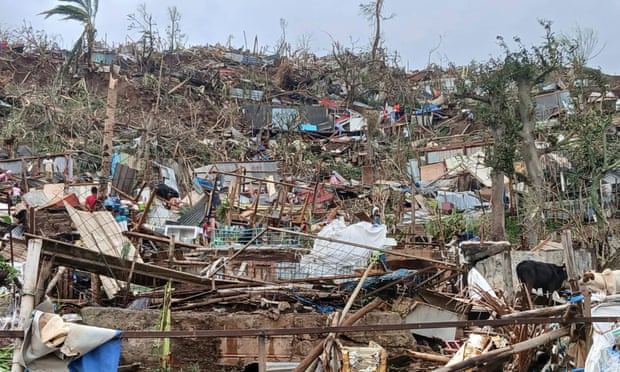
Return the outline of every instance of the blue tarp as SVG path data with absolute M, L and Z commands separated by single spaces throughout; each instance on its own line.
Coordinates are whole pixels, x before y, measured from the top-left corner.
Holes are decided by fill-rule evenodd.
M 417 270 L 402 269 L 398 269 L 389 273 L 384 274 L 380 276 L 370 277 L 365 280 L 363 286 L 364 289 L 370 288 L 377 287 L 388 282 L 400 279 L 405 277 L 409 275 L 416 274 Z M 359 281 L 354 281 L 343 284 L 343 290 L 348 291 L 352 291 L 357 285 Z
M 301 124 L 300 125 L 300 130 L 302 131 L 313 132 L 317 132 L 318 130 L 318 126 L 313 124 L 305 123 Z
M 68 367 L 70 372 L 98 372 L 117 371 L 120 359 L 122 341 L 119 337 L 122 331 L 118 331 L 116 336 L 117 338 L 112 339 L 85 354 L 81 357 L 71 362 Z
M 317 312 L 322 313 L 330 313 L 334 311 L 335 311 L 335 307 L 331 305 L 324 305 L 318 304 L 307 298 L 293 293 L 293 296 L 300 302 L 310 306 L 315 307 Z
M 213 184 L 212 182 L 208 180 L 203 178 L 195 177 L 194 179 L 193 177 L 193 181 L 197 183 L 201 186 L 207 189 L 212 190 L 213 188 Z
M 425 104 L 421 109 L 417 109 L 415 113 L 417 115 L 422 115 L 428 113 L 437 111 L 441 110 L 441 108 L 432 104 Z

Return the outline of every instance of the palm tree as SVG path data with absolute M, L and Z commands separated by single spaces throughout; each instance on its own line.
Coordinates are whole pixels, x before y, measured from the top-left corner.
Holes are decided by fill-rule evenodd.
M 94 24 L 95 18 L 98 8 L 98 0 L 57 0 L 66 4 L 60 4 L 55 7 L 39 14 L 45 15 L 45 18 L 55 15 L 63 17 L 62 20 L 73 20 L 81 22 L 84 27 L 81 35 L 76 42 L 69 57 L 67 65 L 75 58 L 77 63 L 77 59 L 81 54 L 82 47 L 85 39 L 87 48 L 86 55 L 89 66 L 92 64 L 91 57 L 93 47 L 95 39 L 96 30 Z

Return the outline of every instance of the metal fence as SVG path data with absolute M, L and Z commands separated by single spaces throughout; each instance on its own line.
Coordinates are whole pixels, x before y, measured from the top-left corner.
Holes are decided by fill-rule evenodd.
M 234 226 L 225 226 L 212 230 L 212 237 L 210 246 L 215 248 L 228 247 L 241 247 L 246 245 L 261 233 L 265 229 L 261 228 L 246 228 L 242 226 L 232 225 Z M 260 237 L 249 246 L 284 247 L 282 248 L 295 247 L 308 247 L 308 240 L 292 232 L 299 231 L 295 228 L 285 228 L 292 233 L 287 233 L 269 230 L 264 232 Z

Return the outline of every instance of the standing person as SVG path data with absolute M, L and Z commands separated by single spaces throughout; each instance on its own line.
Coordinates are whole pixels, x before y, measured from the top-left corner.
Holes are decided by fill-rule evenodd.
M 42 166 L 45 173 L 45 177 L 47 181 L 52 181 L 53 178 L 54 162 L 51 158 L 51 154 L 47 153 L 45 158 L 42 162 Z
M 98 191 L 97 187 L 93 186 L 91 189 L 91 193 L 85 200 L 85 206 L 87 211 L 91 212 L 95 211 L 98 197 Z
M 372 214 L 373 225 L 376 226 L 382 225 L 381 224 L 380 215 L 380 211 L 378 207 L 374 206 L 376 207 L 373 207 Z
M 394 111 L 395 119 L 396 121 L 400 120 L 400 112 L 401 108 L 399 103 L 397 101 L 394 105 Z

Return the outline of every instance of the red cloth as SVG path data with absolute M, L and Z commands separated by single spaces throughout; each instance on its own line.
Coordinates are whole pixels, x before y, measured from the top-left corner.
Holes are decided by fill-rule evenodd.
M 97 195 L 93 194 L 90 194 L 85 200 L 86 209 L 91 212 L 95 210 L 96 206 L 97 199 Z

